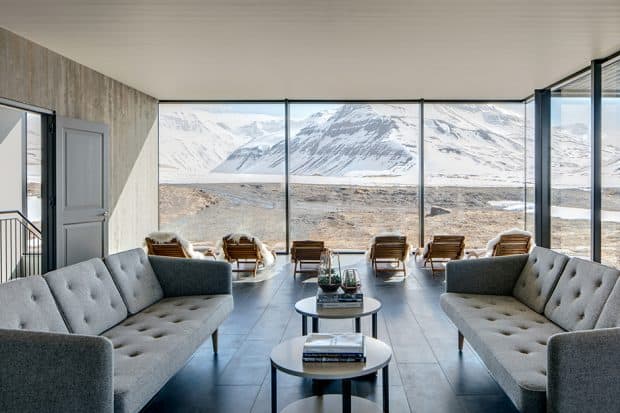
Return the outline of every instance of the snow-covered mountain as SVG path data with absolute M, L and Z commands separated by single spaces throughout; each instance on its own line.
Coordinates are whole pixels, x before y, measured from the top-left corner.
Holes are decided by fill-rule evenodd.
M 409 181 L 418 174 L 418 144 L 420 132 L 419 109 L 417 105 L 395 104 L 344 104 L 333 109 L 318 111 L 304 119 L 291 121 L 291 137 L 288 145 L 290 169 L 292 176 L 302 176 L 356 178 Z M 203 110 L 182 110 L 177 107 L 175 111 L 162 111 L 160 118 L 160 169 L 163 182 L 203 182 L 205 176 L 239 174 L 280 175 L 284 172 L 285 149 L 283 120 L 279 117 L 228 114 L 226 119 Z M 524 163 L 524 116 L 508 106 L 499 104 L 461 104 L 457 105 L 431 104 L 425 106 L 424 144 L 425 180 L 428 185 L 491 185 L 522 184 Z M 562 175 L 576 175 L 586 179 L 589 162 L 588 127 L 577 123 L 553 130 L 554 147 L 559 148 L 553 160 Z M 620 170 L 620 152 L 617 147 L 604 147 L 613 160 L 603 170 Z

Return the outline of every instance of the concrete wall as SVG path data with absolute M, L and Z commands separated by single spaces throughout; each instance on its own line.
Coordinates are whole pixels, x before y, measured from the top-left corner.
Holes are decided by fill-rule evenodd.
M 157 123 L 158 103 L 156 99 L 118 82 L 6 30 L 0 28 L 0 97 L 6 98 L 54 110 L 57 115 L 105 123 L 110 126 L 110 180 L 109 197 L 110 201 L 109 244 L 110 253 L 120 250 L 141 245 L 145 234 L 157 228 L 158 204 L 158 192 L 157 171 L 158 164 L 157 141 Z
M 0 211 L 6 211 L 13 210 L 22 211 L 23 205 L 23 171 L 24 173 L 23 153 L 26 128 L 25 121 L 25 112 L 12 109 L 0 106 L 0 164 L 1 168 L 0 191 Z

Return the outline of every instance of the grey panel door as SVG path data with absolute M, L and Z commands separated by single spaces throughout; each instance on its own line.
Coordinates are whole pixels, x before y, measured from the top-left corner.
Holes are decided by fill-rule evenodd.
M 107 253 L 108 177 L 109 134 L 107 125 L 66 118 L 56 117 L 56 192 L 57 234 L 56 244 L 57 268 L 95 257 L 104 257 Z

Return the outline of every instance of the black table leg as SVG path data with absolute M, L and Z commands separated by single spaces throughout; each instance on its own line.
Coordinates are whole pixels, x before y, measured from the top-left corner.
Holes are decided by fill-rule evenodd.
M 388 365 L 387 365 L 383 368 L 382 372 L 383 402 L 383 409 L 384 413 L 389 413 L 389 374 Z
M 302 336 L 306 336 L 307 334 L 307 317 L 306 315 L 302 315 Z
M 271 368 L 271 409 L 272 413 L 277 413 L 277 376 L 276 378 L 277 371 L 274 365 L 272 363 Z
M 345 379 L 343 380 L 342 381 L 342 412 L 345 413 L 351 413 L 351 380 L 349 379 Z
M 361 333 L 361 318 L 357 317 L 359 318 L 355 318 L 355 332 L 357 333 Z
M 312 317 L 312 332 L 314 333 L 318 333 L 319 331 L 319 318 L 317 317 Z
M 377 338 L 378 334 L 377 329 L 377 322 L 378 316 L 377 318 L 377 313 L 373 313 L 372 316 L 372 336 L 373 338 Z

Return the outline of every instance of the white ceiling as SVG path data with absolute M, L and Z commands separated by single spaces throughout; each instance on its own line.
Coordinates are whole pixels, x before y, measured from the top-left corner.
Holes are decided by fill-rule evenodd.
M 620 0 L 54 0 L 0 0 L 0 25 L 53 50 L 160 99 L 274 99 L 285 98 L 374 99 L 408 98 L 467 99 L 521 98 L 589 64 L 591 59 L 605 56 L 620 49 Z

